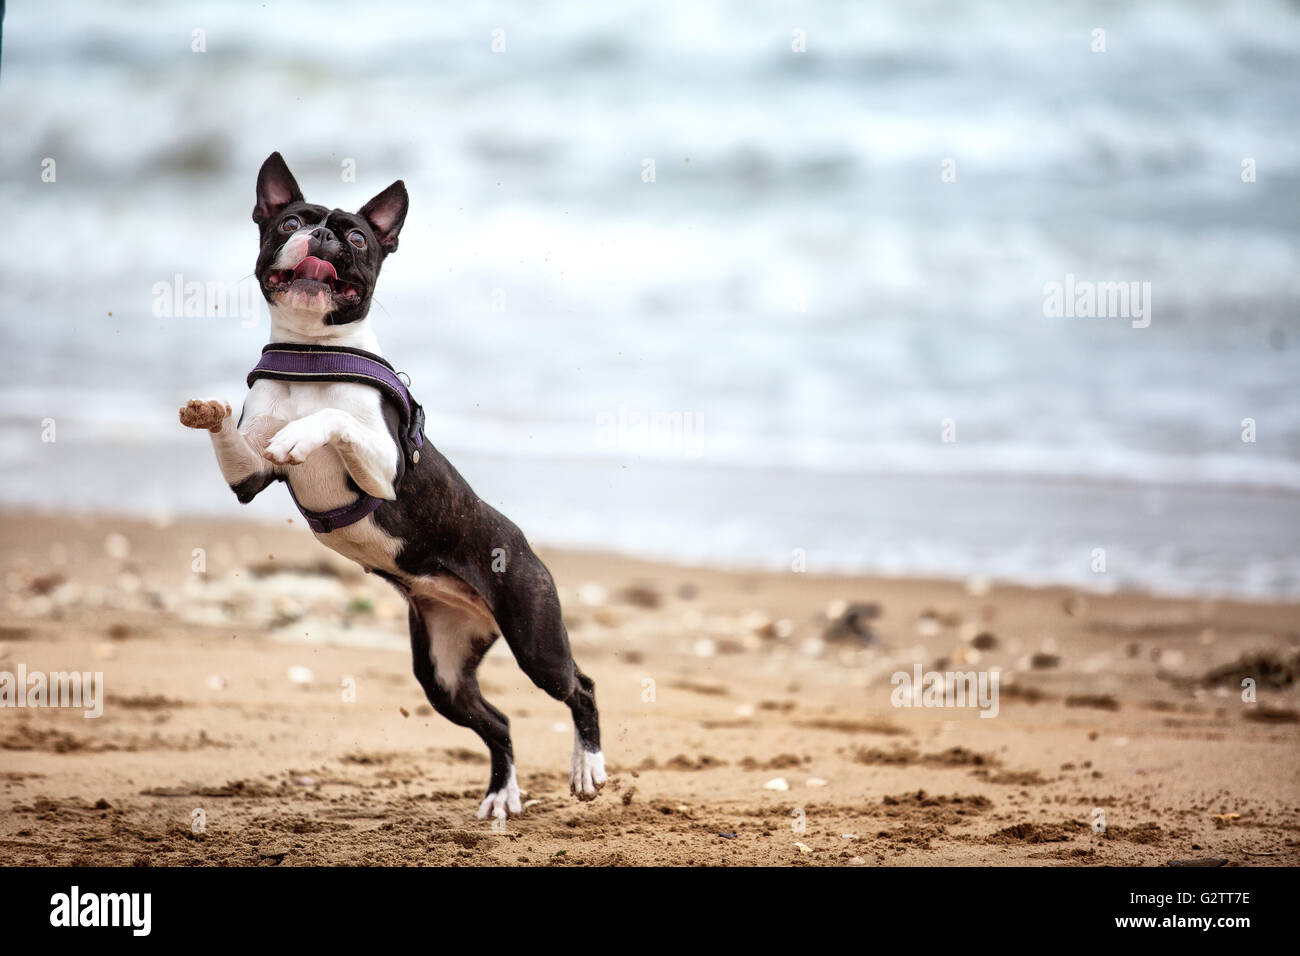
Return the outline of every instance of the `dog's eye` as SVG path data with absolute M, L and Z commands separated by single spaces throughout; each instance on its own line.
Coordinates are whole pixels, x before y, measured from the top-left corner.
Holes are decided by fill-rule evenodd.
M 297 217 L 291 216 L 282 221 L 280 228 L 284 232 L 293 232 L 299 229 L 301 225 L 300 221 Z
M 350 243 L 360 250 L 364 250 L 367 245 L 366 239 L 363 233 L 359 230 L 354 229 L 348 233 L 348 239 Z

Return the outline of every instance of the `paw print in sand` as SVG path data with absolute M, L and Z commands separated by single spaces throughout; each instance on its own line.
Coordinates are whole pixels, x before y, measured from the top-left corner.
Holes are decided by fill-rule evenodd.
M 179 419 L 182 425 L 190 428 L 201 429 L 207 429 L 214 432 L 220 430 L 223 420 L 232 414 L 231 407 L 226 403 L 214 400 L 191 400 L 179 410 Z

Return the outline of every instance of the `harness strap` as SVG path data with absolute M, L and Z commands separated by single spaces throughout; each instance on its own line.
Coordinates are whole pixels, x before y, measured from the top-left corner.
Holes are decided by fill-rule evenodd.
M 263 348 L 261 359 L 247 377 L 248 387 L 261 378 L 289 381 L 326 381 L 349 382 L 373 386 L 396 407 L 401 417 L 400 439 L 407 462 L 413 465 L 418 462 L 423 440 L 424 413 L 392 366 L 382 358 L 366 351 L 347 347 L 304 344 L 272 343 Z
M 273 343 L 263 347 L 261 359 L 246 378 L 249 387 L 262 378 L 285 381 L 322 382 L 350 382 L 374 387 L 398 411 L 400 419 L 399 439 L 404 457 L 411 467 L 418 463 L 423 442 L 424 412 L 392 366 L 382 358 L 367 351 L 338 346 L 280 343 Z M 353 524 L 375 511 L 384 501 L 363 492 L 350 504 L 327 511 L 311 511 L 299 502 L 290 485 L 286 482 L 295 505 L 314 532 L 325 533 Z
M 358 522 L 379 508 L 383 500 L 363 492 L 351 503 L 338 508 L 326 511 L 313 511 L 306 508 L 301 504 L 294 493 L 291 485 L 286 481 L 286 486 L 294 503 L 313 532 L 325 534 Z

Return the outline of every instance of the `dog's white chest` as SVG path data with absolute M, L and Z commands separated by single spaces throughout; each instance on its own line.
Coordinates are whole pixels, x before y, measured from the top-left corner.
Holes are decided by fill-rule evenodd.
M 287 422 L 298 420 L 319 411 L 332 408 L 349 413 L 360 420 L 379 425 L 383 424 L 382 399 L 375 389 L 368 386 L 345 382 L 287 382 L 261 378 L 253 385 L 245 404 L 244 420 L 263 416 Z
M 328 511 L 348 504 L 357 498 L 357 491 L 348 484 L 349 471 L 341 454 L 329 442 L 331 425 L 342 413 L 365 428 L 368 434 L 380 437 L 396 455 L 396 447 L 388 433 L 380 392 L 368 386 L 350 383 L 288 382 L 262 379 L 254 383 L 245 404 L 241 430 L 263 447 L 291 422 L 299 430 L 307 429 L 304 439 L 317 447 L 301 462 L 280 468 L 300 506 L 315 511 Z M 395 572 L 394 558 L 403 544 L 380 529 L 371 516 L 329 533 L 317 533 L 317 538 L 335 551 L 367 567 Z M 312 428 L 318 429 L 320 434 L 310 434 Z

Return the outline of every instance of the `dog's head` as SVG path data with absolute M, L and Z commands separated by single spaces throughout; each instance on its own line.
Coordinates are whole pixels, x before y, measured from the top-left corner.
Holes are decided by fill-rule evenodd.
M 255 206 L 252 217 L 260 232 L 260 247 L 255 273 L 269 305 L 291 312 L 297 322 L 325 326 L 345 325 L 363 319 L 367 314 L 382 262 L 398 246 L 398 236 L 408 209 L 408 197 L 403 181 L 396 181 L 354 213 L 307 203 L 280 153 L 274 151 L 263 164 L 258 174 Z

